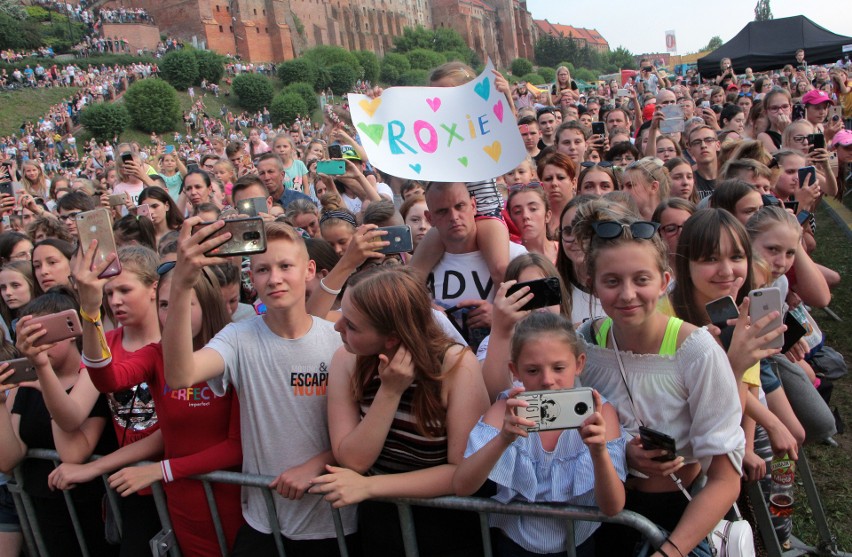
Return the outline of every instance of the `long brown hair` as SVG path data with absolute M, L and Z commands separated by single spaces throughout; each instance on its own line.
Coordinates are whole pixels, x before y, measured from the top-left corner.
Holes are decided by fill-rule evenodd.
M 231 322 L 231 318 L 221 293 L 216 276 L 210 268 L 202 268 L 202 272 L 198 277 L 193 286 L 199 305 L 202 309 L 201 331 L 193 338 L 193 350 L 200 350 L 224 327 Z M 161 276 L 157 286 L 157 298 L 159 303 L 160 290 L 165 282 L 170 281 L 172 269 Z
M 443 361 L 447 351 L 456 343 L 444 333 L 434 318 L 428 292 L 413 270 L 400 267 L 384 267 L 365 272 L 350 286 L 349 295 L 354 306 L 366 317 L 370 324 L 380 335 L 396 337 L 412 356 L 416 384 L 412 404 L 417 429 L 423 436 L 434 437 L 442 435 L 446 419 L 446 412 L 442 400 L 442 384 L 446 376 L 454 372 L 462 359 L 460 354 L 446 375 L 442 373 Z M 364 390 L 377 375 L 379 359 L 377 355 L 357 356 L 352 382 L 354 400 L 363 401 Z

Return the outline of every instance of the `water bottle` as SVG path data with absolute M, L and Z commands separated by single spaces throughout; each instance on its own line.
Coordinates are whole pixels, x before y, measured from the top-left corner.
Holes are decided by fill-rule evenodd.
M 795 498 L 794 491 L 795 463 L 786 453 L 783 457 L 774 457 L 770 465 L 771 477 L 770 503 L 769 508 L 770 512 L 773 516 L 784 517 L 788 517 L 792 515 Z

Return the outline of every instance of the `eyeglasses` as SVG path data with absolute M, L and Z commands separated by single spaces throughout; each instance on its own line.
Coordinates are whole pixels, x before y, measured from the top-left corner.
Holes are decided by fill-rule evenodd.
M 792 141 L 796 143 L 802 144 L 806 144 L 808 141 L 808 137 L 805 135 L 797 135 L 792 137 Z
M 635 239 L 651 239 L 658 231 L 660 224 L 647 221 L 637 221 L 630 224 L 623 223 L 616 221 L 599 221 L 592 224 L 595 233 L 600 239 L 609 240 L 615 239 L 623 235 L 625 230 L 630 230 L 631 236 Z
M 678 233 L 683 229 L 683 225 L 669 224 L 664 226 L 660 227 L 660 232 L 668 236 L 674 235 Z
M 607 161 L 595 162 L 590 161 L 586 161 L 579 164 L 584 168 L 592 168 L 597 167 L 610 168 L 614 166 L 612 162 Z
M 777 105 L 771 106 L 767 108 L 767 111 L 775 113 L 783 111 L 787 111 L 791 109 L 791 105 L 790 104 L 786 104 L 784 105 Z
M 67 221 L 71 221 L 76 220 L 77 216 L 83 211 L 76 211 L 78 212 L 74 212 L 63 215 L 59 215 L 58 218 L 59 220 L 64 222 Z
M 709 146 L 711 146 L 717 142 L 718 142 L 718 138 L 714 137 L 706 137 L 702 139 L 698 139 L 694 140 L 689 143 L 690 147 L 699 147 L 703 144 Z
M 676 148 L 672 147 L 668 147 L 670 148 L 658 148 L 656 152 L 658 153 L 656 154 L 676 153 L 677 152 Z
M 526 184 L 522 183 L 517 183 L 509 186 L 508 189 L 510 192 L 525 191 L 533 189 L 540 189 L 542 186 L 540 182 L 534 181 Z
M 576 240 L 573 234 L 573 229 L 571 226 L 567 226 L 560 229 L 560 238 L 564 243 L 569 244 L 573 244 Z

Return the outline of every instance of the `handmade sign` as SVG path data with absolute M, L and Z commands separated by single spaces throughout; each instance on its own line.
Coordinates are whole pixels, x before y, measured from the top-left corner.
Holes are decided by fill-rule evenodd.
M 515 168 L 527 155 L 508 98 L 496 89 L 494 82 L 493 65 L 489 60 L 483 73 L 467 84 L 456 87 L 395 87 L 385 90 L 381 96 L 373 99 L 361 94 L 348 94 L 351 115 L 371 164 L 392 175 L 407 179 L 470 182 L 494 178 Z

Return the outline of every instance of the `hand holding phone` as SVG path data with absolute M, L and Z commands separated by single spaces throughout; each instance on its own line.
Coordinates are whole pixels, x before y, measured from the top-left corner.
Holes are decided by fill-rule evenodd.
M 640 426 L 639 431 L 642 447 L 646 450 L 664 450 L 665 454 L 650 459 L 657 462 L 666 462 L 675 460 L 677 458 L 676 449 L 676 442 L 671 436 L 648 427 Z
M 580 428 L 583 424 L 595 411 L 593 389 L 581 387 L 572 389 L 556 390 L 532 391 L 519 393 L 516 398 L 527 402 L 527 406 L 518 406 L 515 411 L 518 417 L 534 422 L 536 425 L 526 429 L 531 432 L 540 431 L 572 429 Z
M 32 382 L 38 379 L 35 366 L 26 358 L 18 358 L 1 363 L 7 364 L 7 368 L 0 372 L 0 376 L 7 373 L 12 372 L 10 376 L 0 381 L 0 384 L 7 386 L 18 385 L 24 382 Z
M 76 223 L 80 244 L 84 249 L 88 249 L 93 240 L 98 240 L 93 260 L 93 267 L 105 262 L 111 254 L 117 254 L 117 249 L 113 233 L 111 220 L 108 209 L 102 207 L 97 209 L 77 214 Z M 117 256 L 98 277 L 107 278 L 121 274 L 121 264 Z
M 562 291 L 558 277 L 548 277 L 544 278 L 516 284 L 508 288 L 506 295 L 508 297 L 525 287 L 530 287 L 529 293 L 533 293 L 533 298 L 519 310 L 526 311 L 562 304 Z
M 261 217 L 251 217 L 247 218 L 239 218 L 225 221 L 225 225 L 206 238 L 202 242 L 230 232 L 231 237 L 219 246 L 205 252 L 205 256 L 212 257 L 219 257 L 265 253 L 267 245 L 264 225 Z M 214 222 L 203 222 L 193 226 L 193 235 L 200 229 Z
M 816 170 L 814 166 L 806 166 L 798 169 L 798 175 L 799 187 L 802 188 L 816 183 Z
M 777 315 L 764 327 L 757 334 L 757 336 L 767 335 L 782 325 L 782 302 L 780 289 L 776 287 L 770 287 L 761 289 L 752 290 L 749 294 L 750 303 L 749 308 L 749 314 L 751 323 L 755 323 L 773 312 L 777 312 Z M 760 347 L 765 350 L 777 348 L 778 349 L 782 348 L 783 344 L 783 336 L 779 336 Z

